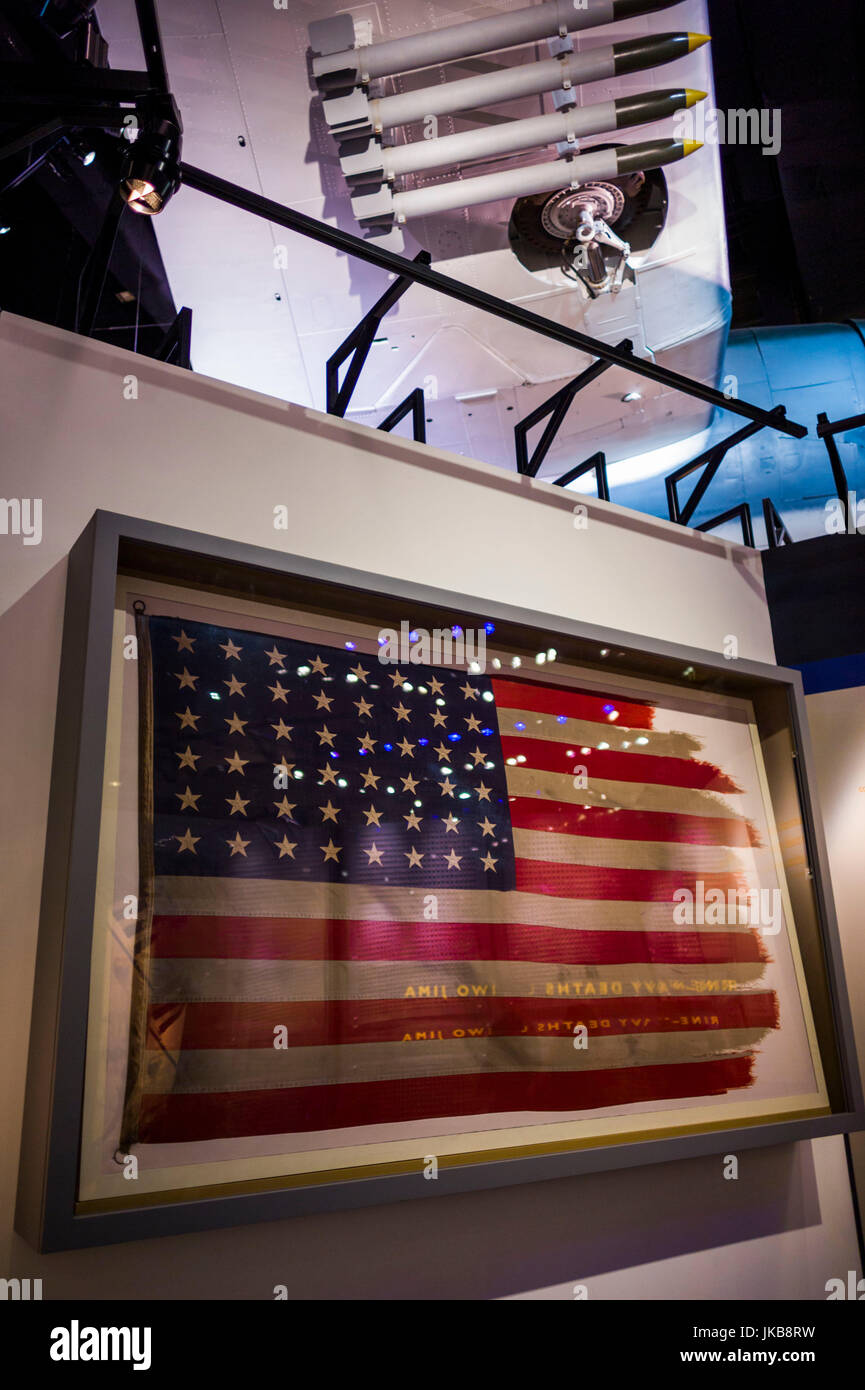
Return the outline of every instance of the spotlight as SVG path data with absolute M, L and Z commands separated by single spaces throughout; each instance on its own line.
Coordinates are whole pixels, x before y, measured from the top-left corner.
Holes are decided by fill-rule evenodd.
M 76 133 L 68 139 L 69 146 L 84 167 L 90 167 L 96 159 L 96 150 L 90 143 L 87 137 L 80 133 Z
M 180 181 L 179 168 L 182 144 L 182 122 L 174 98 L 167 95 L 143 99 L 138 105 L 139 135 L 125 155 L 122 177 L 121 190 L 130 208 L 137 213 L 153 215 L 160 213 L 179 185 Z
M 9 225 L 4 224 L 0 226 L 0 236 L 6 235 L 10 233 L 12 229 Z

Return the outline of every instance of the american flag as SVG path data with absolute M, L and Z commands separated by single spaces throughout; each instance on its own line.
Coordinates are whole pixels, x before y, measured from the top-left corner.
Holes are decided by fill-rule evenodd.
M 756 835 L 733 804 L 738 789 L 689 734 L 654 730 L 652 705 L 530 679 L 381 661 L 359 651 L 155 615 L 139 619 L 142 678 L 142 890 L 124 1134 L 125 1145 L 309 1132 L 446 1117 L 582 1113 L 604 1107 L 722 1095 L 751 1085 L 757 1043 L 779 1023 L 776 996 L 761 983 L 768 956 L 752 928 L 675 927 L 672 894 L 679 888 L 741 888 Z

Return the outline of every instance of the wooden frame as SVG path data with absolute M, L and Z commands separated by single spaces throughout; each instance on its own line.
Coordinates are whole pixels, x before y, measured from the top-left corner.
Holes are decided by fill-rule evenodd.
M 702 652 L 489 602 L 483 608 L 510 649 L 532 652 L 553 640 L 583 667 L 680 684 L 687 669 L 689 687 L 748 698 L 757 714 L 770 782 L 798 802 L 814 887 L 809 902 L 796 903 L 797 920 L 812 922 L 801 943 L 832 1113 L 715 1128 L 577 1149 L 571 1147 L 443 1165 L 436 1182 L 418 1182 L 417 1173 L 396 1172 L 297 1185 L 258 1184 L 256 1190 L 202 1190 L 186 1201 L 156 1201 L 120 1210 L 76 1211 L 100 812 L 116 581 L 121 573 L 284 602 L 289 579 L 292 596 L 322 604 L 338 595 L 344 612 L 372 597 L 402 599 L 430 625 L 477 614 L 477 600 L 272 551 L 98 511 L 70 554 L 16 1229 L 44 1252 L 429 1196 L 442 1195 L 805 1139 L 865 1128 L 862 1096 L 819 815 L 811 795 L 811 756 L 799 673 Z

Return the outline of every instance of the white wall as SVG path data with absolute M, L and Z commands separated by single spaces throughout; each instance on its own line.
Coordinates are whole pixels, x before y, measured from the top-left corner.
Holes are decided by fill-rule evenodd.
M 745 1153 L 737 1182 L 723 1181 L 721 1160 L 713 1158 L 224 1231 L 39 1258 L 11 1231 L 60 648 L 65 554 L 98 507 L 716 651 L 735 633 L 742 657 L 774 659 L 759 558 L 741 548 L 589 500 L 589 527 L 573 528 L 573 494 L 215 382 L 5 314 L 0 317 L 0 495 L 43 500 L 43 538 L 38 546 L 0 534 L 0 758 L 6 792 L 0 800 L 0 864 L 4 920 L 0 960 L 0 1104 L 6 1141 L 0 1149 L 0 1276 L 43 1277 L 45 1297 L 90 1297 L 267 1298 L 277 1282 L 298 1298 L 485 1298 L 523 1295 L 570 1298 L 573 1282 L 588 1283 L 590 1298 L 823 1298 L 825 1282 L 858 1264 L 841 1139 Z M 273 529 L 273 507 L 292 509 L 288 532 Z M 138 400 L 124 400 L 124 378 L 138 377 Z
M 865 689 L 858 687 L 810 694 L 806 700 L 814 754 L 818 794 L 827 841 L 829 865 L 851 1003 L 851 1010 L 861 1072 L 865 1071 L 865 934 L 862 929 L 863 847 L 865 843 Z M 865 1132 L 851 1135 L 851 1148 L 861 1209 L 865 1203 Z

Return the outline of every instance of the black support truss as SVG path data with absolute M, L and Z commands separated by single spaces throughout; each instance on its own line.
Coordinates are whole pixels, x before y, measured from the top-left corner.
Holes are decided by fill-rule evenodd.
M 536 476 L 547 455 L 577 394 L 605 373 L 613 363 L 597 360 L 578 376 L 557 391 L 527 416 L 515 425 L 514 432 L 517 469 L 521 475 Z M 528 450 L 528 431 L 546 419 L 548 421 L 541 437 L 530 456 Z M 630 340 L 624 340 L 617 346 L 617 351 L 630 353 L 634 347 Z
M 555 480 L 553 485 L 567 487 L 571 482 L 591 471 L 595 473 L 598 499 L 609 502 L 610 497 L 606 465 L 606 457 L 604 452 L 599 451 Z
M 835 422 L 830 422 L 827 414 L 823 412 L 818 415 L 817 434 L 825 443 L 829 456 L 836 492 L 843 509 L 846 527 L 850 526 L 849 506 L 850 508 L 849 484 L 837 444 L 836 436 L 865 426 L 865 415 L 854 416 Z
M 160 93 L 167 94 L 169 89 L 161 35 L 155 0 L 135 0 L 138 23 L 150 85 Z
M 383 318 L 409 288 L 413 280 L 407 275 L 401 273 L 338 347 L 326 363 L 326 407 L 329 414 L 344 417 L 364 365 Z M 411 264 L 429 265 L 431 258 L 428 252 L 420 251 Z M 340 369 L 347 359 L 350 359 L 342 384 L 338 381 Z
M 789 544 L 793 543 L 792 537 L 787 529 L 785 524 L 770 498 L 765 498 L 761 501 L 768 545 L 771 550 L 783 544 Z
M 687 526 L 729 451 L 757 433 L 769 422 L 775 429 L 783 426 L 786 408 L 780 405 L 769 412 L 770 419 L 765 422 L 755 422 L 711 446 L 691 462 L 682 466 L 669 475 L 665 481 L 669 516 L 670 520 Z M 699 468 L 703 471 L 687 502 L 682 505 L 678 495 L 678 484 Z
M 730 521 L 737 520 L 741 522 L 744 544 L 751 548 L 755 547 L 752 515 L 750 505 L 744 502 L 715 517 L 700 524 L 695 529 L 705 532 L 709 532 Z
M 170 363 L 191 371 L 191 344 L 192 310 L 187 307 L 181 307 L 154 355 L 155 359 Z
M 423 390 L 415 387 L 387 416 L 378 426 L 380 430 L 389 432 L 404 418 L 410 413 L 412 417 L 413 437 L 416 442 L 426 443 L 425 416 L 426 404 Z

